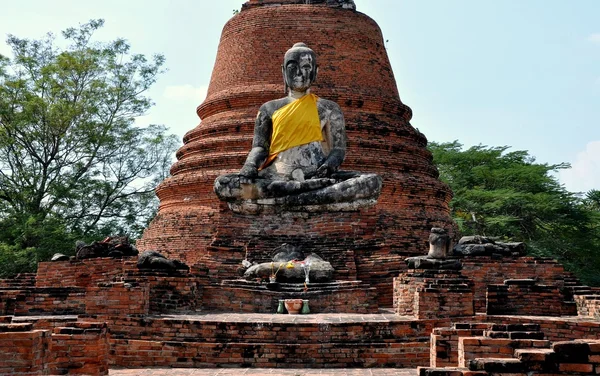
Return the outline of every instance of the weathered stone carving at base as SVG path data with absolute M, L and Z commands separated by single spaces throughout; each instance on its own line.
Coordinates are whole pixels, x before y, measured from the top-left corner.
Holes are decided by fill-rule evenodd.
M 184 270 L 189 270 L 189 266 L 182 262 L 178 260 L 172 260 L 168 259 L 160 253 L 153 251 L 145 251 L 140 254 L 138 259 L 137 266 L 139 269 L 152 270 L 163 270 L 167 271 Z
M 455 259 L 444 259 L 446 260 L 430 258 L 429 256 L 419 256 L 417 257 L 412 257 L 405 259 L 409 269 L 426 269 L 449 270 L 462 270 L 462 265 L 460 261 Z
M 70 257 L 61 253 L 55 253 L 52 257 L 50 261 L 54 261 L 52 262 L 59 261 L 66 261 L 70 259 Z
M 374 192 L 378 195 L 381 189 L 382 181 L 380 177 L 374 174 L 359 174 L 344 181 L 343 176 L 350 176 L 351 171 L 338 174 L 333 174 L 331 179 L 312 179 L 304 182 L 294 181 L 272 181 L 264 179 L 254 179 L 249 181 L 238 175 L 226 175 L 219 178 L 215 183 L 215 191 L 220 192 L 219 197 L 225 201 L 234 200 L 227 203 L 232 211 L 245 214 L 271 214 L 285 211 L 298 212 L 354 211 L 373 206 L 377 203 L 377 198 L 372 196 Z M 271 197 L 278 192 L 290 193 L 279 197 Z M 235 199 L 238 197 L 253 197 L 245 200 Z
M 473 236 L 468 236 L 461 238 L 458 244 L 454 247 L 453 252 L 455 256 L 481 256 L 485 255 L 489 256 L 494 255 L 504 255 L 521 256 L 525 255 L 525 244 L 521 242 L 499 242 L 487 237 L 477 235 Z
M 111 257 L 118 258 L 126 256 L 137 256 L 139 252 L 137 250 L 129 241 L 128 236 L 120 236 L 116 237 L 108 237 L 99 242 L 97 241 L 87 245 L 79 240 L 76 244 L 76 259 L 83 259 L 103 257 Z
M 334 269 L 330 263 L 324 260 L 313 252 L 306 257 L 300 249 L 289 245 L 285 244 L 278 248 L 279 252 L 274 255 L 272 262 L 251 265 L 244 274 L 244 278 L 248 280 L 274 278 L 278 282 L 299 283 L 307 281 L 306 274 L 308 272 L 308 280 L 312 282 L 320 283 L 332 281 L 333 277 Z
M 432 229 L 428 240 L 430 245 L 428 255 L 424 256 L 410 257 L 405 259 L 409 269 L 424 269 L 447 270 L 462 270 L 462 265 L 460 261 L 455 259 L 447 259 L 449 251 L 451 247 L 450 238 L 446 229 L 434 227 Z
M 444 259 L 447 257 L 450 250 L 451 249 L 450 238 L 447 231 L 442 228 L 437 228 L 435 227 L 431 229 L 431 233 L 429 237 L 430 248 L 429 250 L 428 257 L 436 259 Z

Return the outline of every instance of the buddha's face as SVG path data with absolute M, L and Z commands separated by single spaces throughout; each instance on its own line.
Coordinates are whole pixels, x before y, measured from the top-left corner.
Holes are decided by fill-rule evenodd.
M 284 70 L 284 74 L 287 85 L 291 90 L 298 92 L 303 92 L 307 91 L 313 82 L 316 76 L 316 66 L 314 56 L 309 52 L 301 52 L 293 53 L 290 57 L 286 59 Z

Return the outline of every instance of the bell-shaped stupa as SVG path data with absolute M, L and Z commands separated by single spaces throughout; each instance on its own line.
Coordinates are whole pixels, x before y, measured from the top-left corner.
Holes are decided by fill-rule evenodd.
M 156 250 L 192 265 L 203 267 L 215 281 L 238 277 L 242 261 L 263 262 L 270 260 L 273 250 L 285 243 L 304 248 L 331 262 L 337 280 L 360 280 L 378 289 L 380 306 L 391 306 L 392 278 L 405 268 L 403 261 L 406 256 L 423 254 L 428 248 L 427 239 L 432 227 L 441 227 L 453 232 L 454 226 L 449 213 L 450 189 L 440 181 L 430 153 L 426 148 L 427 138 L 410 125 L 411 109 L 401 102 L 380 29 L 371 18 L 355 10 L 352 1 L 251 0 L 224 26 L 206 100 L 196 110 L 202 122 L 186 134 L 170 176 L 157 189 L 160 205 L 159 211 L 137 246 L 142 250 Z M 253 131 L 258 110 L 263 103 L 285 96 L 281 65 L 285 52 L 297 42 L 304 42 L 318 55 L 319 73 L 311 92 L 339 104 L 345 117 L 348 144 L 343 169 L 375 173 L 383 179 L 381 194 L 375 207 L 339 212 L 308 212 L 296 211 L 254 215 L 235 213 L 214 194 L 213 184 L 217 176 L 239 172 L 252 145 Z

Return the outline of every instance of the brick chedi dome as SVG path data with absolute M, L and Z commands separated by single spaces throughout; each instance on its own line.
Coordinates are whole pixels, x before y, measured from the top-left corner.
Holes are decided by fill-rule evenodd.
M 333 263 L 337 280 L 361 280 L 379 289 L 379 304 L 391 306 L 392 278 L 405 268 L 403 260 L 406 256 L 427 254 L 427 237 L 432 227 L 447 228 L 452 234 L 454 226 L 449 214 L 450 189 L 440 181 L 424 136 L 410 125 L 411 109 L 401 102 L 380 29 L 372 19 L 349 6 L 348 1 L 318 1 L 252 0 L 224 26 L 206 100 L 196 109 L 202 123 L 186 134 L 170 176 L 157 189 L 160 205 L 159 212 L 137 244 L 141 250 L 155 250 L 193 265 L 204 266 L 215 280 L 237 278 L 242 259 L 260 262 L 269 261 L 274 248 L 284 243 L 303 246 Z M 342 169 L 378 173 L 383 179 L 383 188 L 376 207 L 355 212 L 317 213 L 289 213 L 254 215 L 235 214 L 213 193 L 213 182 L 218 175 L 239 172 L 251 147 L 255 117 L 262 103 L 285 96 L 281 66 L 285 52 L 297 42 L 305 42 L 318 55 L 319 75 L 311 91 L 320 97 L 336 101 L 345 113 L 348 147 Z

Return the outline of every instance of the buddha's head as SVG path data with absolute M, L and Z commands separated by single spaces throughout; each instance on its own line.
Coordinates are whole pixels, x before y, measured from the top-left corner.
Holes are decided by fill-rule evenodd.
M 282 69 L 287 92 L 288 88 L 296 92 L 305 92 L 310 88 L 311 84 L 315 82 L 318 70 L 317 65 L 316 55 L 313 50 L 303 43 L 297 43 L 285 53 Z

